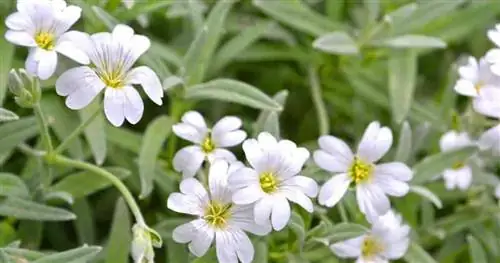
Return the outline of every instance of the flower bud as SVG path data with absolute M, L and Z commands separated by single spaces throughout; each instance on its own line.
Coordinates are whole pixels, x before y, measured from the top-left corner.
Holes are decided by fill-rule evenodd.
M 135 263 L 154 263 L 154 252 L 153 247 L 162 247 L 162 242 L 161 238 L 157 232 L 142 224 L 135 224 L 132 229 L 133 234 L 133 238 L 131 248 L 131 252 Z
M 9 73 L 9 77 L 8 86 L 9 90 L 15 95 L 15 101 L 19 106 L 27 108 L 31 108 L 34 104 L 38 103 L 41 97 L 41 90 L 40 85 L 38 80 L 29 74 L 23 69 L 16 70 L 12 69 Z

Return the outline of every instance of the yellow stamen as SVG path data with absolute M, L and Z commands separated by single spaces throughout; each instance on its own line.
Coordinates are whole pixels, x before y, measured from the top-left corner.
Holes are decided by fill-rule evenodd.
M 452 167 L 452 169 L 457 170 L 458 170 L 464 167 L 465 165 L 465 163 L 461 161 L 457 161 L 459 162 L 454 163 Z
M 55 38 L 53 34 L 52 33 L 44 32 L 39 32 L 35 37 L 35 41 L 38 46 L 43 49 L 48 50 L 53 50 L 55 46 L 54 43 Z
M 384 250 L 383 246 L 373 237 L 371 236 L 367 236 L 363 241 L 361 252 L 362 256 L 365 258 L 371 258 L 375 256 Z
M 231 215 L 231 212 L 232 204 L 223 204 L 216 202 L 212 201 L 208 206 L 203 217 L 203 219 L 207 221 L 211 226 L 218 228 L 223 228 L 227 226 L 227 222 Z
M 105 72 L 104 72 L 100 74 L 99 75 L 101 79 L 105 84 L 107 87 L 116 88 L 121 88 L 125 85 L 124 84 L 123 78 L 120 73 L 116 71 L 114 71 L 109 73 Z
M 274 173 L 270 172 L 265 172 L 261 174 L 259 179 L 262 190 L 266 193 L 271 193 L 277 190 L 278 186 L 278 181 Z
M 374 167 L 372 164 L 364 162 L 360 158 L 356 157 L 355 157 L 353 162 L 351 166 L 348 171 L 349 175 L 356 184 L 363 182 L 367 180 L 372 176 Z
M 216 148 L 215 145 L 212 140 L 210 134 L 208 134 L 206 138 L 203 141 L 201 145 L 202 151 L 205 153 L 210 153 Z

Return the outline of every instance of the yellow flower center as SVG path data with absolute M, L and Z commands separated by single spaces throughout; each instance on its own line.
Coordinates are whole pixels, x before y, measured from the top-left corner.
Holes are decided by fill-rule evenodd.
M 109 73 L 107 72 L 101 72 L 99 75 L 101 79 L 107 87 L 116 88 L 122 88 L 124 85 L 122 74 L 119 74 L 121 73 L 117 71 L 113 71 Z
M 367 236 L 363 241 L 362 247 L 361 249 L 361 253 L 364 258 L 371 258 L 382 252 L 384 248 L 383 247 L 375 238 L 371 236 Z
M 351 166 L 348 171 L 349 175 L 356 184 L 363 182 L 372 177 L 374 167 L 372 164 L 364 162 L 360 158 L 356 157 L 355 157 L 353 162 Z
M 209 133 L 206 138 L 203 141 L 201 145 L 202 151 L 205 153 L 210 153 L 216 148 L 214 143 Z
M 223 228 L 227 225 L 227 221 L 228 221 L 231 215 L 231 212 L 232 204 L 223 204 L 213 201 L 208 205 L 208 206 L 203 217 L 203 219 L 207 221 L 207 223 L 214 227 L 219 228 Z
M 55 46 L 54 43 L 55 37 L 52 33 L 44 32 L 39 32 L 35 37 L 35 41 L 38 46 L 43 49 L 48 50 L 53 50 Z
M 456 162 L 452 165 L 452 169 L 457 170 L 458 170 L 464 167 L 465 166 L 465 162 L 459 161 L 457 162 Z
M 278 186 L 278 182 L 276 176 L 271 172 L 265 172 L 261 174 L 259 179 L 262 190 L 266 193 L 271 193 L 277 190 Z
M 481 89 L 484 85 L 485 84 L 481 81 L 478 81 L 475 85 L 474 87 L 477 93 L 479 93 Z

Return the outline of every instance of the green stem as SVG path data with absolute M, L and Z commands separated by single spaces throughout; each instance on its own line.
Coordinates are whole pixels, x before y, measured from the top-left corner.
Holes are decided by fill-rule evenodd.
M 345 208 L 343 203 L 340 201 L 337 205 L 340 215 L 342 222 L 349 222 Z
M 55 155 L 53 160 L 56 163 L 66 166 L 77 168 L 91 172 L 101 176 L 109 180 L 120 192 L 124 198 L 133 214 L 138 224 L 146 225 L 145 221 L 139 208 L 128 188 L 124 185 L 122 181 L 118 179 L 115 175 L 97 166 L 84 162 L 70 159 L 60 155 Z
M 33 106 L 33 107 L 36 118 L 38 125 L 41 129 L 41 134 L 44 147 L 50 155 L 53 151 L 53 148 L 51 139 L 47 122 L 44 116 L 41 108 L 39 103 L 38 103 Z
M 180 119 L 183 112 L 183 106 L 182 101 L 181 101 L 177 98 L 172 98 L 170 108 L 170 115 L 174 123 L 177 123 Z M 167 160 L 172 160 L 174 156 L 176 148 L 177 140 L 177 136 L 169 136 L 169 141 L 167 145 L 167 153 L 166 151 Z
M 65 150 L 74 139 L 94 120 L 99 114 L 101 110 L 101 107 L 98 107 L 93 114 L 77 127 L 53 152 L 54 154 L 58 154 Z
M 310 66 L 308 70 L 309 81 L 310 85 L 312 99 L 315 107 L 319 124 L 319 129 L 320 135 L 324 135 L 329 134 L 329 120 L 325 105 L 322 99 L 321 89 L 317 73 L 315 67 Z

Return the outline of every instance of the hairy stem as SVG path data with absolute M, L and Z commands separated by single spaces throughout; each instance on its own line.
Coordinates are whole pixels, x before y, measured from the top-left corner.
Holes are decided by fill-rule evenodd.
M 319 129 L 320 135 L 325 135 L 329 133 L 329 120 L 325 105 L 322 99 L 321 88 L 319 82 L 318 76 L 315 67 L 310 66 L 308 70 L 309 81 L 312 99 L 316 112 L 319 124 Z
M 37 123 L 41 130 L 40 129 L 43 144 L 48 153 L 51 154 L 53 151 L 53 147 L 51 139 L 47 122 L 44 116 L 41 108 L 39 103 L 38 103 L 33 106 L 33 107 L 37 122 Z

